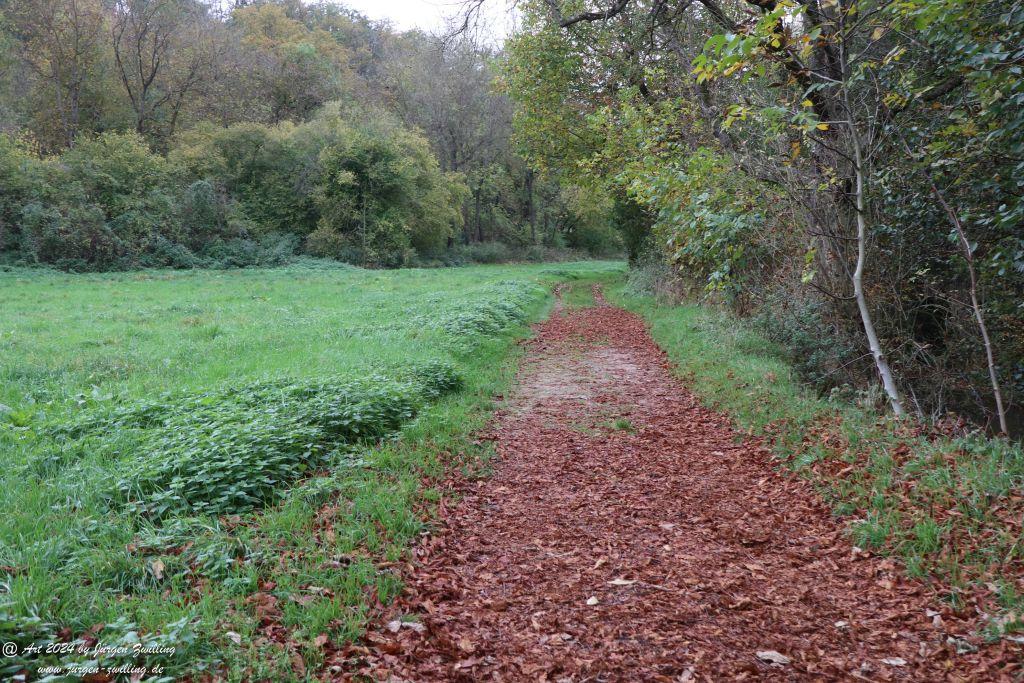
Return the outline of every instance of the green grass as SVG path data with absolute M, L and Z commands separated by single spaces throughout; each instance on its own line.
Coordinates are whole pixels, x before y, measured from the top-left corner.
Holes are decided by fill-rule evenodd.
M 908 421 L 902 423 L 851 404 L 820 399 L 797 379 L 782 350 L 722 311 L 696 305 L 661 305 L 651 297 L 633 294 L 619 278 L 605 286 L 610 300 L 643 316 L 655 340 L 668 353 L 687 385 L 709 406 L 727 413 L 741 431 L 764 437 L 782 463 L 814 483 L 822 495 L 849 524 L 852 541 L 859 546 L 900 557 L 909 574 L 932 581 L 953 604 L 962 604 L 966 592 L 985 598 L 995 613 L 1001 609 L 1003 614 L 991 620 L 990 636 L 1021 629 L 1024 587 L 1024 451 L 1019 444 L 977 435 L 957 439 L 929 436 Z
M 104 645 L 143 643 L 176 648 L 173 653 L 144 657 L 108 655 L 99 663 L 163 666 L 168 676 L 216 671 L 230 679 L 302 680 L 313 673 L 322 655 L 318 635 L 341 641 L 358 635 L 377 604 L 393 598 L 401 588 L 394 564 L 424 527 L 437 494 L 429 483 L 456 466 L 473 472 L 486 465 L 489 449 L 470 438 L 491 414 L 491 396 L 504 390 L 514 367 L 516 338 L 549 307 L 553 283 L 621 271 L 621 263 L 593 263 L 479 267 L 443 270 L 368 271 L 338 266 L 301 266 L 272 270 L 202 271 L 75 275 L 29 270 L 0 271 L 0 590 L 0 641 L 24 645 L 97 636 Z M 88 655 L 22 656 L 0 660 L 0 677 L 46 664 L 87 661 Z M 259 616 L 279 627 L 269 635 L 259 627 Z

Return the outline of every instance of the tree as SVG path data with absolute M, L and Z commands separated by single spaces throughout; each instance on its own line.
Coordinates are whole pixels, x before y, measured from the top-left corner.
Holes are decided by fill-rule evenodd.
M 166 139 L 174 133 L 180 113 L 190 93 L 200 81 L 203 69 L 208 63 L 208 53 L 201 25 L 205 10 L 190 0 L 120 0 L 115 4 L 111 30 L 113 51 L 120 81 L 134 111 L 134 130 L 140 134 L 152 134 Z
M 104 19 L 101 5 L 95 0 L 19 0 L 8 9 L 15 30 L 22 37 L 23 59 L 37 77 L 47 85 L 59 123 L 61 142 L 67 146 L 72 146 L 80 130 L 82 103 L 88 80 L 96 76 L 95 71 L 102 57 L 101 47 Z
M 941 3 L 778 1 L 672 3 L 622 0 L 583 3 L 554 0 L 524 0 L 518 4 L 525 23 L 509 47 L 508 81 L 518 104 L 515 131 L 531 162 L 573 183 L 596 177 L 609 194 L 621 193 L 648 210 L 661 252 L 690 278 L 703 277 L 707 294 L 726 298 L 741 311 L 787 300 L 798 290 L 801 301 L 828 312 L 827 325 L 845 336 L 856 323 L 892 410 L 902 414 L 905 389 L 918 413 L 941 409 L 955 391 L 960 406 L 983 375 L 990 383 L 997 418 L 1002 414 L 997 365 L 1020 357 L 1022 349 L 1006 332 L 991 334 L 977 290 L 985 277 L 1015 286 L 1021 244 L 1007 230 L 1020 222 L 1020 191 L 1011 187 L 1021 148 L 1019 89 L 1011 75 L 1021 56 L 1003 46 L 1016 43 L 1021 8 L 1009 2 L 982 4 L 956 0 Z M 1010 289 L 984 305 L 1003 311 L 1001 330 L 1012 330 Z M 951 224 L 947 246 L 934 239 L 935 219 Z M 979 338 L 985 371 L 976 373 L 969 352 Z M 914 161 L 908 169 L 900 135 L 916 140 Z M 835 377 L 861 365 L 857 357 L 833 367 Z M 966 252 L 961 234 L 977 235 Z M 971 318 L 976 338 L 968 337 Z
M 267 120 L 275 123 L 285 120 L 307 118 L 327 101 L 341 96 L 350 77 L 348 73 L 348 51 L 327 32 L 318 28 L 310 29 L 300 22 L 288 16 L 283 6 L 272 4 L 261 4 L 236 10 L 232 16 L 242 34 L 242 44 L 250 50 L 248 68 L 254 72 L 260 97 L 269 109 Z

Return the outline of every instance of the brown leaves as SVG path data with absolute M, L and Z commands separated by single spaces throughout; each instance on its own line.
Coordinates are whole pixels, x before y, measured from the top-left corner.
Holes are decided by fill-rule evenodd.
M 245 602 L 252 609 L 257 620 L 261 626 L 265 626 L 278 622 L 283 613 L 278 606 L 278 601 L 276 597 L 268 593 L 262 592 L 257 592 L 247 598 Z
M 490 479 L 452 478 L 443 488 L 440 532 L 421 541 L 396 611 L 421 621 L 385 620 L 362 643 L 328 657 L 328 671 L 353 671 L 375 680 L 725 680 L 765 678 L 841 680 L 850 678 L 938 680 L 976 677 L 994 667 L 966 641 L 948 642 L 936 623 L 961 634 L 973 625 L 947 613 L 922 618 L 931 598 L 920 585 L 900 579 L 900 567 L 869 552 L 853 552 L 840 525 L 807 484 L 779 474 L 764 447 L 738 441 L 727 419 L 703 407 L 674 379 L 638 317 L 608 306 L 556 315 L 540 327 L 507 408 L 480 439 L 493 439 L 499 454 Z M 635 431 L 597 428 L 626 414 Z

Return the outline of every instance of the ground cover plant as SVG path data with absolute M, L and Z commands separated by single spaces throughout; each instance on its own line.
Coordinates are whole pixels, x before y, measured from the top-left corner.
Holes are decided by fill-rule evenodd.
M 783 464 L 812 481 L 837 514 L 848 520 L 852 543 L 866 551 L 888 553 L 900 558 L 908 575 L 930 582 L 955 608 L 979 609 L 988 616 L 988 636 L 996 638 L 1017 633 L 1024 627 L 1024 530 L 1020 524 L 1024 510 L 1024 452 L 1019 443 L 990 437 L 959 422 L 925 428 L 915 421 L 898 421 L 882 416 L 878 392 L 835 391 L 823 398 L 801 379 L 785 348 L 723 310 L 691 303 L 670 305 L 619 280 L 608 291 L 610 300 L 644 316 L 655 340 L 664 348 L 691 390 L 712 407 L 728 414 L 740 430 L 763 438 Z
M 17 269 L 0 273 L 4 317 L 0 343 L 0 572 L 0 640 L 17 643 L 22 653 L 30 643 L 149 647 L 157 652 L 142 658 L 116 652 L 6 657 L 3 677 L 26 670 L 43 679 L 46 666 L 148 666 L 154 678 L 213 672 L 232 678 L 301 679 L 322 660 L 324 649 L 359 634 L 374 606 L 395 596 L 401 584 L 393 568 L 409 540 L 422 530 L 431 495 L 428 480 L 453 466 L 476 467 L 489 450 L 468 436 L 486 420 L 492 396 L 507 382 L 511 343 L 546 306 L 553 283 L 623 267 L 616 263 L 476 267 L 441 270 L 370 271 L 310 261 L 302 266 L 267 270 L 134 272 L 109 275 L 74 275 Z

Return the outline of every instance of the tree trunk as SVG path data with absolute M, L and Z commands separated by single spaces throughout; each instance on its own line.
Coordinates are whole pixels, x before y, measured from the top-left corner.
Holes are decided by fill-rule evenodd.
M 881 347 L 866 300 L 863 288 L 863 275 L 865 268 L 867 245 L 867 232 L 865 216 L 864 183 L 864 174 L 862 153 L 857 133 L 853 128 L 855 124 L 851 121 L 850 138 L 853 146 L 855 167 L 855 201 L 857 232 L 857 256 L 856 267 L 852 277 L 855 297 L 871 352 L 894 414 L 898 416 L 904 415 L 904 408 L 890 368 Z
M 483 241 L 483 229 L 481 221 L 481 203 L 482 187 L 483 181 L 481 180 L 478 184 L 475 194 L 475 225 L 478 243 Z
M 526 176 L 527 204 L 527 216 L 530 227 L 530 238 L 531 244 L 536 244 L 536 214 L 534 200 L 534 174 L 532 169 L 528 169 Z

